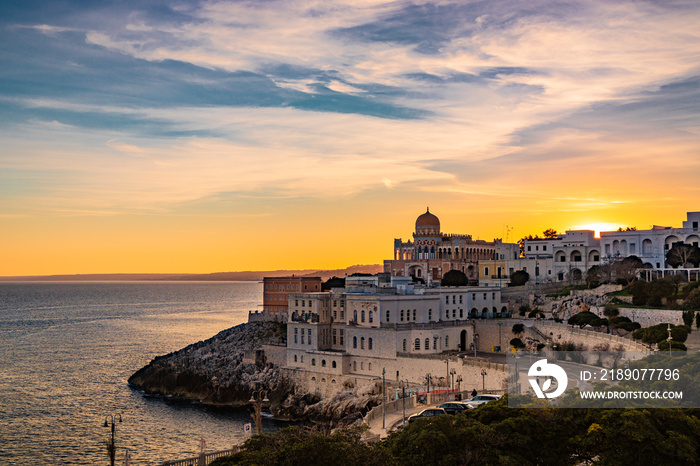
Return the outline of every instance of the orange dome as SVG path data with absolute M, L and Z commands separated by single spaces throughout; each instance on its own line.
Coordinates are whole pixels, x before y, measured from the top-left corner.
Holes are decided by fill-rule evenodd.
M 434 215 L 430 213 L 428 208 L 425 213 L 419 216 L 416 221 L 416 228 L 420 227 L 429 226 L 433 226 L 439 229 L 440 223 L 439 218 Z

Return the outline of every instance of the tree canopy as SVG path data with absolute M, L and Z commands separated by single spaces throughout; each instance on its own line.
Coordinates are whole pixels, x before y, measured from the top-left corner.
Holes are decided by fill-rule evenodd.
M 462 272 L 458 270 L 451 270 L 443 275 L 441 282 L 441 286 L 467 286 L 468 282 L 467 276 Z
M 510 282 L 512 286 L 520 286 L 525 285 L 530 278 L 529 273 L 523 270 L 513 272 L 511 276 L 511 280 Z
M 690 265 L 697 267 L 700 265 L 700 248 L 694 245 L 686 244 L 682 242 L 675 242 L 667 253 L 666 257 L 668 265 L 675 268 L 678 267 L 683 267 Z

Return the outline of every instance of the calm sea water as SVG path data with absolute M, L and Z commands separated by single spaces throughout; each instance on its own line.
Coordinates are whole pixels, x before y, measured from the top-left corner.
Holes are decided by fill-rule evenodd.
M 208 450 L 226 449 L 243 440 L 243 425 L 251 420 L 246 410 L 211 409 L 198 404 L 177 402 L 157 397 L 148 397 L 127 385 L 128 377 L 155 357 L 210 337 L 222 330 L 246 322 L 248 310 L 254 310 L 262 300 L 262 284 L 250 282 L 93 282 L 87 283 L 0 283 L 0 465 L 53 464 L 109 465 L 105 444 L 111 430 L 103 426 L 106 415 L 121 414 L 123 422 L 116 426 L 117 464 L 122 464 L 126 447 L 130 451 L 132 464 L 150 464 L 197 455 L 201 438 L 205 439 Z M 264 429 L 275 430 L 281 425 L 270 420 Z

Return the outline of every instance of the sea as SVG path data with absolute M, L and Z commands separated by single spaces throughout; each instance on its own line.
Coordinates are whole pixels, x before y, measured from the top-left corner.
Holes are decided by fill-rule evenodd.
M 247 313 L 262 304 L 262 284 L 255 282 L 143 282 L 0 282 L 0 465 L 109 465 L 106 443 L 111 435 L 111 422 L 115 418 L 116 465 L 123 465 L 127 451 L 132 465 L 149 465 L 198 455 L 203 444 L 207 451 L 227 449 L 245 440 L 244 425 L 252 421 L 247 409 L 220 408 L 148 395 L 128 385 L 128 378 L 152 359 L 213 336 L 219 332 L 247 321 Z M 284 427 L 284 423 L 265 418 L 263 425 L 264 431 L 274 431 Z

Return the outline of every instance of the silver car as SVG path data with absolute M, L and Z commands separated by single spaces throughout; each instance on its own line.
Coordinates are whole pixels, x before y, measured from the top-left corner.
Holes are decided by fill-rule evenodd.
M 501 395 L 476 395 L 469 400 L 463 401 L 463 403 L 472 407 L 475 408 L 480 405 L 486 403 L 500 399 Z

